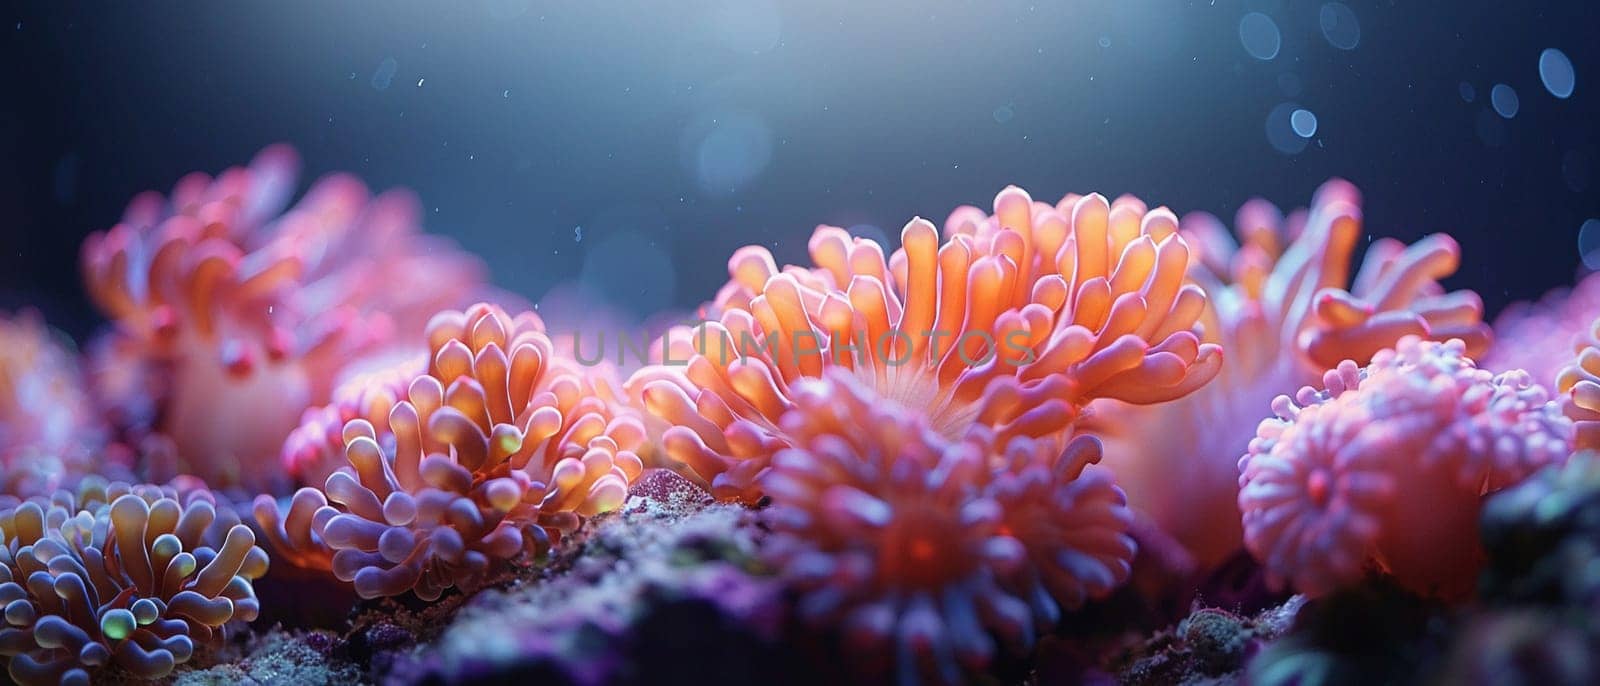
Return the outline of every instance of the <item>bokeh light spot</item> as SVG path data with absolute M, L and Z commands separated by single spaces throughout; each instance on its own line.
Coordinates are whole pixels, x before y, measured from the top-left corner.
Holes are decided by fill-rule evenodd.
M 714 195 L 727 195 L 737 192 L 760 175 L 771 160 L 773 135 L 764 120 L 753 114 L 740 111 L 725 111 L 703 116 L 690 126 L 685 134 L 685 161 L 702 191 Z
M 1600 219 L 1591 218 L 1584 221 L 1580 227 L 1578 234 L 1578 247 L 1583 264 L 1587 269 L 1600 271 Z
M 1315 114 L 1305 109 L 1296 109 L 1291 113 L 1290 121 L 1293 132 L 1303 138 L 1310 138 L 1316 134 L 1318 126 L 1318 121 Z
M 1014 109 L 1009 105 L 1004 105 L 995 109 L 992 116 L 997 123 L 1005 124 L 1014 118 Z
M 1510 119 L 1516 116 L 1520 108 L 1520 102 L 1516 91 L 1511 87 L 1505 84 L 1495 84 L 1491 90 L 1490 100 L 1495 112 L 1505 119 Z
M 1476 99 L 1476 91 L 1474 86 L 1470 82 L 1463 81 L 1457 86 L 1460 96 L 1464 102 L 1471 103 Z
M 389 88 L 398 70 L 398 64 L 395 58 L 390 57 L 382 60 L 375 70 L 371 80 L 371 84 L 374 89 L 379 91 L 383 91 Z
M 1246 52 L 1256 59 L 1266 61 L 1272 60 L 1278 55 L 1281 48 L 1281 34 L 1277 25 L 1269 16 L 1259 12 L 1252 12 L 1247 14 L 1240 20 L 1239 27 L 1240 40 Z
M 1268 115 L 1265 125 L 1266 137 L 1273 148 L 1284 154 L 1293 155 L 1301 152 L 1308 146 L 1308 139 L 1299 135 L 1296 131 L 1292 120 L 1295 112 L 1303 110 L 1293 103 L 1282 103 L 1273 108 Z
M 1353 50 L 1359 45 L 1361 34 L 1359 23 L 1355 14 L 1347 5 L 1337 2 L 1330 2 L 1323 5 L 1319 13 L 1319 24 L 1323 35 L 1330 45 L 1343 50 Z
M 1554 96 L 1561 99 L 1566 99 L 1572 95 L 1575 85 L 1575 73 L 1572 63 L 1564 53 L 1557 49 L 1551 48 L 1543 51 L 1539 59 L 1539 74 L 1545 88 Z

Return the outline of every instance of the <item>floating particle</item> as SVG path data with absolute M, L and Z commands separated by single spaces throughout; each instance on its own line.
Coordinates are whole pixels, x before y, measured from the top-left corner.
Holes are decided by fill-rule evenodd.
M 1303 138 L 1311 138 L 1317 132 L 1318 122 L 1315 114 L 1305 109 L 1296 109 L 1291 114 L 1290 121 L 1293 132 Z
M 1543 51 L 1539 59 L 1539 74 L 1545 88 L 1554 96 L 1561 99 L 1566 99 L 1572 95 L 1575 84 L 1575 72 L 1572 64 L 1566 55 L 1558 49 L 1551 48 Z
M 1252 12 L 1247 14 L 1240 20 L 1239 27 L 1240 40 L 1247 53 L 1259 60 L 1268 61 L 1274 59 L 1279 53 L 1281 46 L 1281 34 L 1277 25 L 1269 16 L 1259 12 Z
M 581 243 L 583 236 L 583 230 L 581 225 L 575 227 L 573 231 L 574 239 L 574 243 Z
M 398 63 L 393 57 L 383 59 L 375 70 L 371 80 L 371 84 L 374 89 L 379 91 L 383 91 L 389 88 L 396 73 L 398 68 Z
M 1319 24 L 1324 37 L 1333 46 L 1342 50 L 1353 50 L 1359 45 L 1361 32 L 1358 20 L 1355 14 L 1347 5 L 1337 2 L 1329 2 L 1322 6 L 1319 15 Z
M 1112 43 L 1110 36 L 1101 36 L 1098 40 L 1098 45 L 1102 48 L 1107 48 L 1111 47 Z
M 1270 111 L 1265 123 L 1265 129 L 1267 138 L 1272 147 L 1282 153 L 1292 155 L 1302 152 L 1308 145 L 1308 139 L 1297 132 L 1293 123 L 1294 113 L 1304 110 L 1294 103 L 1281 103 Z
M 1581 224 L 1578 234 L 1578 247 L 1583 264 L 1590 270 L 1600 270 L 1600 219 L 1589 218 Z
M 1492 89 L 1490 95 L 1490 100 L 1495 112 L 1505 119 L 1512 119 L 1519 111 L 1520 103 L 1517 93 L 1513 88 L 1505 84 L 1495 84 Z

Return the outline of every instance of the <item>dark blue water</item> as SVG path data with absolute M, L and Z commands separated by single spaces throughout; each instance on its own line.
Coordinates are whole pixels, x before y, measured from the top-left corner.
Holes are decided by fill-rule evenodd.
M 831 223 L 894 235 L 916 213 L 940 219 L 958 203 L 981 204 L 1010 182 L 1052 201 L 1066 191 L 1130 192 L 1177 209 L 1229 213 L 1252 194 L 1296 204 L 1327 176 L 1346 176 L 1365 190 L 1369 233 L 1406 238 L 1450 230 L 1463 244 L 1466 264 L 1450 285 L 1478 288 L 1491 310 L 1570 281 L 1580 265 L 1579 226 L 1599 215 L 1600 15 L 1582 3 L 1229 1 L 1009 2 L 494 2 L 471 3 L 166 3 L 144 7 L 67 7 L 41 2 L 0 10 L 0 308 L 36 303 L 51 320 L 80 335 L 98 321 L 79 292 L 75 261 L 82 236 L 114 223 L 128 197 L 197 169 L 218 171 L 276 140 L 296 144 L 310 173 L 352 170 L 376 187 L 411 186 L 424 198 L 430 231 L 448 234 L 489 260 L 498 283 L 536 299 L 557 284 L 576 282 L 634 312 L 694 305 L 723 282 L 725 258 L 740 244 L 764 242 L 781 258 L 799 260 L 813 225 Z M 1559 49 L 1576 75 L 1564 100 L 1540 79 L 1541 52 Z

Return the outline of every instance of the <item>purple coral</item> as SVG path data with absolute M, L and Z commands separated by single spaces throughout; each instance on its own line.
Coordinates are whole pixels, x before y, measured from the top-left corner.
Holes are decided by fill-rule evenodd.
M 87 684 L 98 671 L 114 666 L 138 679 L 160 679 L 191 658 L 197 648 L 216 645 L 229 621 L 254 619 L 259 609 L 250 582 L 267 572 L 267 558 L 248 527 L 220 512 L 207 491 L 116 483 L 108 486 L 90 481 L 75 494 L 61 490 L 49 498 L 34 498 L 0 512 L 0 529 L 5 533 L 5 547 L 0 550 L 0 602 L 4 603 L 5 628 L 0 629 L 0 654 L 9 658 L 9 675 L 20 684 Z

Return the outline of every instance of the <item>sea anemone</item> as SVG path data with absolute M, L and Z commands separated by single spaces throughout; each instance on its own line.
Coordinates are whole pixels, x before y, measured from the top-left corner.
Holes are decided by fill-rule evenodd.
M 1122 493 L 1103 475 L 1083 469 L 1099 457 L 1097 441 L 1082 436 L 1054 461 L 1038 453 L 1047 443 L 1018 437 L 1002 450 L 985 431 L 954 440 L 941 435 L 920 412 L 884 400 L 848 371 L 836 370 L 795 384 L 791 408 L 780 421 L 793 444 L 777 453 L 762 483 L 771 500 L 772 535 L 763 552 L 797 597 L 798 616 L 810 625 L 839 632 L 849 654 L 867 673 L 893 671 L 904 681 L 960 682 L 964 671 L 982 671 L 1000 649 L 1012 653 L 1029 649 L 1038 630 L 1052 628 L 1063 611 L 1105 594 L 1126 578 L 1133 552 Z
M 48 494 L 59 488 L 75 486 L 76 480 L 103 466 L 108 470 L 120 469 L 120 464 L 95 464 L 111 454 L 103 449 L 107 433 L 84 387 L 75 356 L 63 347 L 62 340 L 50 331 L 36 312 L 26 311 L 14 316 L 0 315 L 0 493 L 23 497 Z
M 359 364 L 345 372 L 343 380 L 335 386 L 328 405 L 309 408 L 302 415 L 300 425 L 285 439 L 280 458 L 284 471 L 301 484 L 322 485 L 334 471 L 346 464 L 344 453 L 344 426 L 353 419 L 361 419 L 371 424 L 379 435 L 389 434 L 388 415 L 396 404 L 405 399 L 411 381 L 426 370 L 426 360 L 421 356 L 402 355 L 400 360 L 387 360 L 365 365 Z
M 1600 450 L 1600 319 L 1596 319 L 1590 326 L 1587 333 L 1580 335 L 1570 346 L 1574 353 L 1569 363 L 1559 371 L 1556 381 L 1557 392 L 1561 394 L 1563 412 L 1574 422 L 1575 428 L 1574 444 L 1576 448 L 1586 450 Z
M 759 479 L 774 454 L 791 444 L 777 420 L 792 403 L 792 386 L 833 366 L 849 370 L 882 398 L 915 410 L 945 439 L 956 439 L 975 426 L 994 432 L 1002 443 L 1015 436 L 1055 441 L 1056 448 L 1090 401 L 1101 397 L 1150 404 L 1183 396 L 1211 379 L 1220 364 L 1220 351 L 1190 330 L 1204 309 L 1203 291 L 1182 281 L 1189 253 L 1170 212 L 1111 206 L 1101 195 L 1071 196 L 1055 207 L 1036 202 L 1015 186 L 997 195 L 993 219 L 976 210 L 956 212 L 942 244 L 933 224 L 916 218 L 902 231 L 900 248 L 886 258 L 880 245 L 835 227 L 818 227 L 808 246 L 815 266 L 778 268 L 770 252 L 759 246 L 742 247 L 729 261 L 732 280 L 706 311 L 712 319 L 694 331 L 680 331 L 662 345 L 668 365 L 641 370 L 631 382 L 648 411 L 672 426 L 663 432 L 664 453 L 707 482 L 716 497 L 752 502 L 760 498 Z
M 160 679 L 191 658 L 196 649 L 219 645 L 228 622 L 254 620 L 259 608 L 250 583 L 265 573 L 268 561 L 249 528 L 225 517 L 207 491 L 86 481 L 78 493 L 59 491 L 50 498 L 37 497 L 0 511 L 5 547 L 0 552 L 0 594 L 6 622 L 0 633 L 0 654 L 9 658 L 9 676 L 19 684 L 87 684 L 99 671 L 113 666 L 137 679 Z
M 1188 275 L 1208 293 L 1210 305 L 1201 318 L 1204 341 L 1220 345 L 1227 355 L 1217 378 L 1192 394 L 1165 404 L 1137 407 L 1111 401 L 1098 403 L 1084 427 L 1106 438 L 1107 461 L 1130 496 L 1131 505 L 1189 550 L 1201 569 L 1210 569 L 1240 549 L 1243 536 L 1236 519 L 1236 463 L 1272 398 L 1313 382 L 1344 358 L 1365 365 L 1374 353 L 1408 334 L 1432 340 L 1463 339 L 1470 356 L 1485 347 L 1490 333 L 1481 320 L 1482 303 L 1472 291 L 1444 292 L 1437 281 L 1455 271 L 1460 247 L 1446 235 L 1431 235 L 1408 247 L 1389 238 L 1370 244 L 1352 282 L 1349 269 L 1363 230 L 1359 192 L 1345 180 L 1333 179 L 1320 186 L 1309 208 L 1285 214 L 1263 199 L 1249 200 L 1238 211 L 1233 238 L 1213 215 L 1193 212 L 1183 218 L 1181 233 L 1196 250 Z
M 1323 391 L 1304 386 L 1295 397 L 1281 396 L 1272 403 L 1276 417 L 1263 420 L 1240 463 L 1239 498 L 1246 547 L 1262 562 L 1275 585 L 1289 580 L 1298 591 L 1317 597 L 1356 581 L 1371 567 L 1389 573 L 1400 585 L 1419 593 L 1454 599 L 1470 591 L 1483 560 L 1476 528 L 1484 494 L 1513 485 L 1544 465 L 1566 460 L 1572 428 L 1543 389 L 1519 371 L 1496 376 L 1475 367 L 1459 338 L 1438 344 L 1407 335 L 1392 349 L 1378 352 L 1365 369 L 1348 360 L 1325 375 Z
M 353 419 L 343 427 L 345 466 L 329 475 L 323 489 L 300 489 L 283 518 L 269 496 L 256 499 L 256 515 L 272 545 L 298 564 L 327 567 L 365 598 L 413 592 L 430 601 L 447 589 L 480 581 L 501 563 L 542 554 L 554 538 L 577 528 L 582 518 L 618 508 L 643 467 L 634 449 L 644 436 L 644 428 L 634 416 L 600 399 L 570 361 L 556 357 L 539 318 L 528 312 L 513 318 L 497 306 L 480 303 L 464 312 L 450 311 L 437 315 L 426 328 L 430 354 L 428 370 L 410 381 L 405 397 L 390 408 L 387 433 L 362 418 Z
M 1573 352 L 1573 340 L 1584 336 L 1600 308 L 1600 274 L 1590 274 L 1580 279 L 1572 287 L 1553 290 L 1534 302 L 1517 302 L 1506 307 L 1494 320 L 1495 343 L 1481 361 L 1481 366 L 1493 370 L 1524 369 L 1540 384 L 1554 388 L 1558 376 Z
M 132 200 L 120 224 L 87 240 L 81 261 L 90 298 L 114 321 L 108 340 L 96 344 L 95 381 L 102 404 L 135 435 L 151 429 L 170 437 L 183 463 L 178 467 L 216 486 L 268 491 L 286 484 L 274 456 L 306 407 L 324 403 L 343 364 L 399 335 L 414 336 L 434 311 L 466 300 L 482 283 L 482 265 L 445 242 L 419 233 L 417 202 L 405 191 L 374 196 L 352 175 L 332 175 L 317 182 L 300 202 L 284 211 L 294 180 L 295 154 L 283 145 L 263 150 L 248 167 L 230 169 L 214 179 L 198 172 L 179 181 L 168 198 L 149 192 Z

